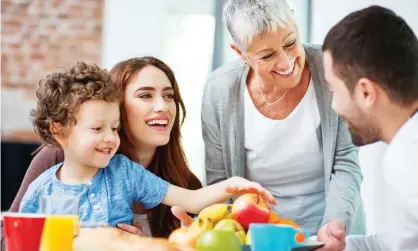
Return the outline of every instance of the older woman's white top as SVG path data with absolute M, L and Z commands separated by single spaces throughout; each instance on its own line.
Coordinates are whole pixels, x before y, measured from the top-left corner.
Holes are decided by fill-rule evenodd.
M 311 81 L 303 98 L 289 116 L 281 120 L 273 120 L 262 115 L 255 107 L 247 90 L 244 95 L 246 169 L 246 174 L 249 179 L 260 183 L 274 195 L 278 201 L 278 205 L 273 208 L 280 217 L 292 219 L 312 233 L 316 233 L 321 224 L 325 209 L 325 179 L 322 148 L 317 135 L 320 125 L 320 116 L 314 89 Z

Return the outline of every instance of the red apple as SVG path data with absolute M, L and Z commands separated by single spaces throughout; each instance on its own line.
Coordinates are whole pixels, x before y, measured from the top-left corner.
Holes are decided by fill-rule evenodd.
M 249 224 L 254 223 L 268 223 L 269 219 L 270 212 L 270 208 L 267 202 L 262 199 L 259 195 L 255 194 L 245 194 L 236 199 L 236 200 L 233 204 L 232 208 L 232 212 L 233 218 L 241 224 L 246 230 L 249 228 Z

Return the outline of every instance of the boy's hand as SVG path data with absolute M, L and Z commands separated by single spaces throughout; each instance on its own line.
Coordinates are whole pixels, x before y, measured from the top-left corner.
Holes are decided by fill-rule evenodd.
M 268 202 L 273 205 L 277 205 L 277 202 L 270 192 L 265 189 L 258 183 L 249 181 L 249 180 L 239 177 L 233 177 L 227 180 L 227 185 L 225 189 L 226 191 L 230 193 L 237 194 L 254 193 L 259 195 L 265 199 Z

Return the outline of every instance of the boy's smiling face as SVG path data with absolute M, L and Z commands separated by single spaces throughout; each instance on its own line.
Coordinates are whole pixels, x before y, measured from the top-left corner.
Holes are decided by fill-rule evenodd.
M 65 154 L 65 161 L 74 164 L 96 168 L 105 168 L 118 149 L 120 142 L 118 131 L 120 123 L 120 119 L 119 104 L 115 102 L 108 102 L 101 100 L 88 100 L 80 106 L 75 115 L 76 122 L 68 126 L 58 140 L 61 144 Z

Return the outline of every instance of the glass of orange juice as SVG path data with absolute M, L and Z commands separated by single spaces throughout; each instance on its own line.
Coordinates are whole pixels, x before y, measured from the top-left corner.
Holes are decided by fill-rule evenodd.
M 40 251 L 73 251 L 72 245 L 74 238 L 79 232 L 79 219 L 78 215 L 48 215 L 46 218 L 43 231 L 41 243 Z
M 46 215 L 46 218 L 42 235 L 40 251 L 72 251 L 72 243 L 75 236 L 80 232 L 80 223 L 78 214 L 79 198 L 76 196 L 49 195 L 51 196 L 44 196 L 40 198 L 40 212 Z

